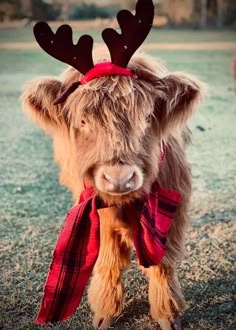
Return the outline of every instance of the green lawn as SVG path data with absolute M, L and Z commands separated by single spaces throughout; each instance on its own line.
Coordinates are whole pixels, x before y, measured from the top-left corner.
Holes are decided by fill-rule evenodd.
M 199 42 L 207 42 L 230 41 L 236 41 L 236 33 L 232 30 L 214 31 L 206 30 L 208 31 L 194 30 L 177 30 L 175 31 L 167 29 L 153 29 L 148 37 L 147 42 L 163 43 L 168 42 L 180 43 Z M 27 27 L 23 28 L 16 29 L 12 28 L 4 28 L 0 29 L 0 42 L 25 42 L 34 41 L 34 38 L 31 27 Z M 85 33 L 91 34 L 95 38 L 96 42 L 102 41 L 101 35 L 102 29 L 99 31 L 94 30 L 88 31 Z M 76 42 L 81 34 L 85 32 L 80 32 L 74 31 L 74 41 Z M 73 29 L 73 24 L 71 24 L 71 25 Z
M 58 168 L 53 162 L 51 141 L 23 115 L 19 101 L 21 86 L 30 79 L 40 75 L 58 75 L 65 66 L 40 51 L 1 51 L 0 92 L 0 240 L 1 261 L 0 292 L 0 329 L 42 329 L 32 323 L 37 311 L 42 293 L 42 289 L 51 257 L 51 252 L 67 211 L 71 205 L 71 197 L 69 192 L 58 184 Z M 178 51 L 172 52 L 160 51 L 150 53 L 165 60 L 170 70 L 183 70 L 195 74 L 209 85 L 209 94 L 199 112 L 195 115 L 190 124 L 193 135 L 193 143 L 188 152 L 188 156 L 193 168 L 194 191 L 191 212 L 194 227 L 189 231 L 187 247 L 188 255 L 180 267 L 180 278 L 190 306 L 184 317 L 185 329 L 234 329 L 232 296 L 233 280 L 232 248 L 230 244 L 233 224 L 236 215 L 235 204 L 236 157 L 235 148 L 236 135 L 235 122 L 235 95 L 233 91 L 234 83 L 230 75 L 230 63 L 233 53 L 228 51 L 218 52 L 186 52 Z M 133 265 L 126 275 L 125 284 L 128 289 L 126 309 L 112 329 L 154 329 L 155 325 L 151 320 L 148 313 L 146 281 Z M 201 41 L 201 35 L 205 41 L 214 40 L 236 40 L 232 33 L 194 32 L 180 32 L 160 31 L 160 35 L 153 33 L 152 40 L 175 42 Z M 72 319 L 60 326 L 53 327 L 53 329 L 91 329 L 90 313 L 85 298 L 80 308 Z M 29 41 L 31 32 L 17 30 L 9 38 L 13 41 Z M 7 41 L 7 31 L 0 30 L 0 41 Z M 205 128 L 203 132 L 198 129 L 198 124 Z

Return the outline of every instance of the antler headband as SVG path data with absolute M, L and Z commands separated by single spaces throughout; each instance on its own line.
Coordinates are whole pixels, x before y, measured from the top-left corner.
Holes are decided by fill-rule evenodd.
M 136 14 L 134 15 L 127 10 L 121 10 L 117 15 L 117 20 L 121 30 L 121 34 L 110 28 L 105 29 L 102 33 L 102 37 L 108 48 L 111 56 L 111 62 L 105 62 L 94 65 L 92 56 L 93 44 L 93 38 L 88 35 L 81 36 L 77 44 L 73 45 L 72 34 L 72 28 L 68 25 L 63 25 L 59 27 L 55 35 L 47 23 L 43 22 L 38 22 L 34 27 L 34 34 L 37 41 L 43 50 L 53 57 L 65 63 L 69 64 L 84 75 L 82 80 L 73 84 L 59 96 L 55 102 L 57 104 L 64 102 L 68 96 L 79 86 L 88 82 L 95 78 L 111 75 L 117 75 L 134 76 L 131 70 L 126 69 L 129 62 L 134 53 L 141 45 L 149 34 L 152 26 L 154 15 L 154 6 L 152 0 L 138 0 L 136 7 Z

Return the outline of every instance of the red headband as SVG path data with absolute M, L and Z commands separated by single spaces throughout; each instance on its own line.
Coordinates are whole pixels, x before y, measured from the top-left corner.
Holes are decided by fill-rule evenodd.
M 96 78 L 113 75 L 120 75 L 132 77 L 134 76 L 133 72 L 131 70 L 121 67 L 110 62 L 103 62 L 95 65 L 91 70 L 87 72 L 81 81 L 81 85 L 83 85 Z
M 91 81 L 91 80 L 102 77 L 114 75 L 120 75 L 132 77 L 135 77 L 135 74 L 130 70 L 116 65 L 110 62 L 103 62 L 95 65 L 92 69 L 88 71 L 82 79 L 81 81 L 77 82 L 76 82 L 71 85 L 61 93 L 59 95 L 54 102 L 54 106 L 65 102 L 69 95 L 73 93 L 80 85 L 84 85 Z

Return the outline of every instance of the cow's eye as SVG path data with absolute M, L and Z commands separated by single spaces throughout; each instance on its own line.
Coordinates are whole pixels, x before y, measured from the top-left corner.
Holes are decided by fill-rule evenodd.
M 81 131 L 82 132 L 86 134 L 89 134 L 90 130 L 90 128 L 88 124 L 88 122 L 83 119 L 81 119 L 80 123 L 80 127 L 79 127 Z
M 149 114 L 147 115 L 146 116 L 146 120 L 149 124 L 151 122 L 152 116 L 153 115 Z

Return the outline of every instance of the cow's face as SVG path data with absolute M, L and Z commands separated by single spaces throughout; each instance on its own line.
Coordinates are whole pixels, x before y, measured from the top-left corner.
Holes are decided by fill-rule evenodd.
M 158 173 L 158 165 L 161 154 L 161 148 L 163 141 L 168 144 L 168 137 L 184 124 L 192 113 L 196 102 L 200 95 L 200 86 L 197 81 L 183 74 L 175 74 L 169 75 L 160 72 L 160 77 L 154 68 L 143 60 L 131 61 L 131 68 L 136 69 L 139 74 L 138 78 L 118 76 L 112 76 L 95 79 L 85 85 L 78 88 L 67 100 L 63 106 L 54 107 L 47 102 L 47 108 L 52 107 L 47 112 L 42 102 L 56 94 L 55 89 L 51 88 L 51 92 L 42 98 L 42 92 L 35 91 L 35 95 L 41 94 L 40 102 L 34 100 L 34 107 L 41 108 L 48 122 L 46 126 L 55 122 L 57 127 L 52 130 L 58 135 L 63 125 L 63 132 L 67 127 L 71 146 L 63 153 L 70 153 L 70 157 L 76 159 L 76 166 L 72 171 L 78 171 L 80 178 L 93 185 L 103 200 L 115 202 L 124 202 L 138 197 L 149 190 Z M 73 70 L 69 70 L 65 75 L 67 82 L 73 80 L 75 74 Z
M 97 190 L 103 197 L 110 196 L 125 199 L 144 190 L 148 190 L 151 182 L 157 174 L 158 166 L 158 159 L 160 152 L 160 139 L 157 128 L 157 124 L 154 116 L 155 108 L 154 89 L 151 84 L 143 81 L 133 81 L 133 78 L 118 76 L 114 76 L 95 80 L 77 90 L 65 105 L 66 113 L 70 127 L 75 131 L 78 159 L 78 171 L 95 186 Z

